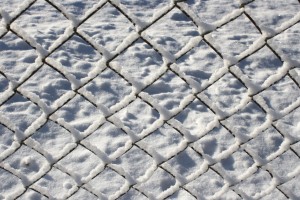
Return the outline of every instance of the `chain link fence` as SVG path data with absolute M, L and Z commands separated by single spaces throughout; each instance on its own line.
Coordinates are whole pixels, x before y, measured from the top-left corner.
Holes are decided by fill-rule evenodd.
M 0 91 L 0 159 L 1 199 L 83 199 L 280 199 L 299 199 L 299 140 L 300 94 L 298 70 L 299 62 L 299 12 L 300 4 L 297 0 L 273 2 L 276 12 L 285 12 L 276 19 L 280 24 L 265 22 L 257 14 L 265 9 L 260 1 L 226 1 L 222 9 L 208 10 L 220 2 L 199 6 L 199 1 L 145 2 L 109 0 L 97 1 L 91 6 L 86 2 L 79 3 L 85 12 L 69 6 L 67 1 L 41 0 L 32 0 L 21 3 L 12 1 L 13 7 L 8 10 L 3 6 L 1 12 L 0 43 Z M 10 4 L 4 0 L 3 5 Z

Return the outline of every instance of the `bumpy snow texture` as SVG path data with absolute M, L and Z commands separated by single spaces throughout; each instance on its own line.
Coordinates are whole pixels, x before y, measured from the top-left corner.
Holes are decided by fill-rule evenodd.
M 268 200 L 300 199 L 300 0 L 85 0 L 0 0 L 0 199 L 118 199 L 122 200 L 139 199 L 180 199 L 184 200 L 203 199 L 261 199 Z

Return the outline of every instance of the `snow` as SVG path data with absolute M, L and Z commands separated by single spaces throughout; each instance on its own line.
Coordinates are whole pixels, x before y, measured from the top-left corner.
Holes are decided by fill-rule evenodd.
M 0 175 L 2 183 L 1 182 L 0 190 L 1 194 L 0 195 L 1 198 L 13 199 L 22 193 L 25 189 L 20 179 L 16 176 L 1 168 L 0 169 Z
M 299 190 L 299 184 L 298 186 L 299 179 L 299 175 L 289 181 L 280 186 L 280 189 L 286 191 L 286 193 L 287 193 L 289 197 L 296 199 L 300 197 Z
M 99 1 L 59 0 L 1 0 L 0 6 L 0 199 L 102 199 L 106 200 L 149 199 L 157 200 L 170 199 L 235 199 L 299 199 L 300 151 L 300 86 L 299 33 L 300 5 L 297 0 L 243 0 L 103 0 Z
M 173 193 L 172 189 L 173 191 L 177 189 L 179 185 L 177 181 L 168 173 L 164 170 L 160 168 L 158 168 L 148 180 L 143 183 L 137 185 L 137 188 L 142 191 L 148 196 L 153 199 L 163 199 L 168 196 L 168 195 Z
M 245 6 L 245 10 L 255 21 L 260 27 L 265 27 L 269 29 L 273 29 L 273 30 L 281 26 L 282 24 L 290 19 L 298 13 L 300 8 L 299 2 L 296 0 L 280 0 L 276 1 L 276 5 L 272 4 L 274 2 L 270 0 L 265 0 L 267 1 L 254 1 L 250 3 Z
M 285 140 L 281 135 L 274 127 L 270 127 L 258 135 L 258 136 L 251 140 L 243 146 L 256 160 L 260 160 L 262 165 L 273 159 L 279 155 L 283 153 L 283 151 L 286 151 L 286 148 L 284 148 Z
M 286 76 L 267 89 L 254 97 L 258 102 L 265 110 L 269 110 L 269 114 L 273 115 L 273 118 L 277 118 L 289 112 L 297 106 L 294 105 L 299 105 L 299 99 L 300 89 L 295 83 L 289 76 Z M 278 97 L 275 99 L 269 99 L 269 96 L 272 96 L 275 95 Z
M 155 45 L 161 47 L 169 53 L 174 54 L 178 53 L 180 49 L 184 47 L 192 38 L 199 35 L 197 28 L 193 23 L 183 12 L 176 8 L 175 8 L 164 16 L 145 31 L 143 33 L 148 36 L 149 36 L 150 40 L 154 41 Z
M 205 157 L 210 163 L 214 163 L 219 161 L 222 159 L 227 157 L 227 154 L 231 154 L 232 152 L 236 150 L 239 145 L 239 143 L 237 139 L 226 129 L 222 126 L 221 125 L 217 127 L 216 127 L 209 132 L 204 136 L 195 142 L 193 143 L 193 147 Z
M 50 169 L 50 165 L 44 157 L 37 152 L 30 148 L 24 145 L 22 145 L 15 153 L 9 156 L 6 160 L 2 162 L 3 167 L 8 170 L 13 172 L 15 174 L 22 179 L 23 184 L 26 186 L 30 184 L 39 179 L 43 175 Z
M 93 133 L 83 140 L 82 143 L 92 149 L 93 149 L 93 151 L 97 153 L 98 151 L 110 158 L 112 160 L 118 157 L 127 150 L 131 147 L 131 141 L 129 136 L 121 129 L 112 124 L 113 123 L 106 122 L 98 129 Z
M 125 127 L 127 127 L 135 133 L 133 134 L 138 134 L 136 135 L 143 134 L 141 135 L 146 134 L 147 129 L 149 129 L 151 125 L 155 123 L 159 118 L 159 113 L 150 106 L 140 99 L 137 99 L 131 103 L 125 108 L 121 110 L 117 113 L 114 116 L 120 119 L 121 123 L 123 123 Z M 142 124 L 138 119 L 139 117 L 143 117 L 143 119 Z
M 39 129 L 30 137 L 26 140 L 25 141 L 26 144 L 34 149 L 35 149 L 43 154 L 48 161 L 48 162 L 52 163 L 57 160 L 61 158 L 62 156 L 66 154 L 72 149 L 75 147 L 75 140 L 69 132 L 65 129 L 54 122 L 49 120 Z M 50 132 L 51 134 L 48 133 Z
M 57 71 L 47 65 L 43 65 L 39 70 L 39 71 L 29 78 L 26 82 L 26 83 L 21 85 L 18 89 L 22 94 L 26 94 L 27 97 L 32 96 L 33 99 L 40 99 L 42 103 L 49 107 L 54 104 L 54 105 L 66 96 L 73 94 L 73 91 L 72 91 L 70 82 L 63 76 Z M 41 83 L 41 80 L 45 80 L 45 84 Z M 50 109 L 52 108 L 47 108 Z
M 279 200 L 284 200 L 288 199 L 282 192 L 277 189 L 275 189 L 267 195 L 260 199 L 265 200 L 270 200 L 275 198 Z
M 0 90 L 1 94 L 0 99 L 0 103 L 2 103 L 8 99 L 12 94 L 13 96 L 13 85 L 7 78 L 0 74 L 0 85 L 1 83 Z
M 74 98 L 69 101 L 54 114 L 52 118 L 57 120 L 59 124 L 60 123 L 65 123 L 72 127 L 75 131 L 82 135 L 86 135 L 94 129 L 94 126 L 100 125 L 102 122 L 102 118 L 103 116 L 101 112 L 92 104 L 81 96 L 77 94 Z M 80 138 L 75 138 L 78 139 Z
M 219 197 L 221 200 L 233 199 L 237 199 L 238 200 L 242 199 L 237 193 L 230 189 L 226 189 L 228 190 Z
M 197 137 L 199 137 L 205 134 L 216 125 L 216 117 L 203 103 L 196 99 L 190 104 L 185 108 L 184 108 L 182 112 L 176 115 L 174 119 L 182 124 L 180 125 L 182 126 L 189 131 L 191 135 L 193 135 Z
M 215 164 L 212 168 L 219 172 L 230 185 L 232 185 L 248 177 L 257 170 L 257 169 L 256 165 L 254 161 L 246 152 L 239 149 L 226 158 L 221 160 L 219 163 Z
M 234 115 L 222 121 L 222 124 L 226 126 L 227 127 L 232 127 L 231 130 L 234 135 L 241 141 L 246 141 L 254 137 L 260 133 L 263 130 L 270 126 L 271 122 L 271 117 L 265 114 L 261 108 L 255 103 L 251 101 L 244 108 L 239 111 Z
M 0 67 L 1 71 L 5 73 L 7 76 L 9 80 L 17 82 L 22 81 L 23 77 L 29 76 L 27 74 L 27 73 L 31 68 L 35 68 L 35 61 L 37 58 L 36 51 L 31 47 L 23 40 L 13 33 L 11 32 L 7 32 L 0 40 L 0 47 L 1 45 L 0 53 L 1 51 L 0 58 Z
M 84 186 L 95 193 L 99 197 L 105 198 L 106 196 L 106 199 L 115 199 L 123 193 L 123 191 L 127 191 L 129 187 L 129 185 L 127 181 L 121 176 L 116 172 L 108 168 L 105 168 L 102 172 L 93 179 L 87 184 Z
M 69 196 L 77 190 L 77 188 L 76 184 L 72 178 L 68 175 L 53 167 L 51 170 L 40 179 L 32 185 L 32 188 L 39 192 L 40 193 L 50 198 L 56 198 L 63 199 Z M 51 190 L 48 189 L 51 188 Z
M 167 160 L 171 157 L 175 155 L 186 147 L 187 141 L 181 136 L 179 132 L 170 126 L 166 124 L 164 124 L 164 125 L 145 138 L 138 142 L 137 141 L 137 145 L 148 151 L 154 151 L 160 155 L 164 160 L 163 161 Z M 153 157 L 156 155 L 152 155 Z
M 300 151 L 300 143 L 298 142 L 292 145 L 291 146 L 292 149 L 298 154 Z
M 299 56 L 299 44 L 300 46 L 299 39 L 299 31 L 300 23 L 297 23 L 290 28 L 286 30 L 281 34 L 279 34 L 273 38 L 269 40 L 268 41 L 269 44 L 277 51 L 284 61 L 289 61 L 293 63 L 298 64 L 300 63 Z
M 46 200 L 49 199 L 45 196 L 34 190 L 30 189 L 29 189 L 19 197 L 18 200 L 34 199 Z
M 16 140 L 15 142 L 13 136 L 14 138 L 13 132 L 4 126 L 2 125 L 0 125 L 1 133 L 2 133 L 0 137 L 1 139 L 0 147 L 1 151 L 0 156 L 0 160 L 2 160 L 6 157 L 14 152 L 20 145 Z
M 198 198 L 198 199 L 203 197 L 207 199 L 215 197 L 216 198 L 220 197 L 224 191 L 223 190 L 226 186 L 224 181 L 217 173 L 210 169 L 208 169 L 208 171 L 201 175 L 201 176 L 185 185 L 185 188 L 189 190 L 194 195 Z
M 150 86 L 145 89 L 144 91 L 150 95 L 152 97 L 157 100 L 159 105 L 167 109 L 172 112 L 175 108 L 179 107 L 179 106 L 184 99 L 185 98 L 191 93 L 191 91 L 187 84 L 174 73 L 170 71 L 168 71 Z
M 110 67 L 111 66 L 123 75 L 128 79 L 133 80 L 136 82 L 140 82 L 145 85 L 151 83 L 157 76 L 155 73 L 159 71 L 163 64 L 164 63 L 161 55 L 157 52 L 142 39 L 138 39 L 137 41 L 133 43 L 130 47 L 123 52 L 115 59 L 110 63 Z
M 17 138 L 20 139 L 26 135 L 26 130 L 29 130 L 35 120 L 42 116 L 42 112 L 40 108 L 29 100 L 25 98 L 21 95 L 19 94 L 15 94 L 3 104 L 0 110 L 1 116 L 0 120 L 6 121 L 9 122 L 9 127 L 13 130 L 17 132 L 21 131 L 20 134 L 22 135 L 16 135 Z M 14 123 L 11 122 L 14 121 Z
M 251 88 L 253 93 L 255 93 L 270 86 L 272 84 L 278 79 L 282 78 L 282 74 L 281 70 L 283 70 L 284 66 L 280 59 L 274 55 L 272 51 L 266 45 L 260 49 L 231 68 L 232 72 L 241 78 L 248 88 Z
M 146 25 L 154 21 L 159 15 L 158 13 L 163 13 L 163 10 L 164 12 L 166 8 L 168 8 L 172 1 L 168 0 L 167 1 L 161 0 L 149 1 L 149 0 L 141 2 L 142 1 L 136 0 L 131 1 L 127 0 L 114 0 L 113 2 L 116 4 L 132 18 L 134 22 L 138 24 L 141 28 Z
M 299 117 L 300 112 L 299 107 L 292 112 L 288 114 L 284 117 L 279 120 L 275 123 L 275 126 L 284 133 L 285 136 L 293 141 L 298 141 L 299 135 L 298 136 L 297 131 L 299 128 Z
M 90 45 L 86 42 L 80 37 L 74 34 L 70 39 L 52 53 L 49 57 L 49 59 L 54 60 L 60 63 L 67 72 L 75 76 L 75 78 L 79 80 L 87 76 L 89 72 L 98 66 L 98 62 L 102 57 L 99 52 L 98 52 Z M 55 66 L 55 63 L 52 64 Z
M 88 181 L 97 174 L 104 168 L 104 165 L 102 161 L 94 154 L 83 147 L 79 145 L 71 152 L 66 156 L 57 162 L 55 165 L 57 168 L 70 174 L 79 185 Z
M 194 179 L 206 171 L 208 167 L 208 163 L 201 157 L 199 157 L 199 155 L 196 151 L 189 147 L 188 147 L 183 151 L 182 151 L 168 161 L 163 164 L 162 166 L 173 174 L 174 174 L 177 179 L 179 180 L 180 184 L 185 184 Z
M 21 3 L 17 0 L 2 0 L 0 4 L 2 11 L 3 11 L 8 15 L 6 20 L 8 24 L 9 21 L 10 23 L 10 19 L 11 19 L 17 15 L 32 4 L 35 1 L 33 0 L 25 0 Z
M 277 178 L 279 182 L 283 182 L 284 180 L 289 179 L 293 177 L 297 174 L 299 173 L 299 165 L 300 161 L 298 156 L 292 151 L 290 150 L 288 150 L 282 154 L 272 161 L 266 165 L 266 168 L 270 171 L 271 171 L 275 178 Z
M 274 185 L 273 180 L 274 180 L 268 172 L 264 170 L 260 169 L 259 170 L 242 182 L 240 183 L 236 186 L 239 191 L 242 191 L 242 195 L 245 199 L 253 197 L 254 199 L 258 199 L 273 190 L 275 186 Z
M 127 36 L 135 32 L 134 27 L 128 19 L 123 15 L 113 6 L 109 3 L 107 3 L 90 18 L 81 25 L 78 29 L 79 33 L 83 32 L 86 34 L 99 45 L 103 47 L 108 51 L 114 51 L 122 42 Z M 98 29 L 103 31 L 94 31 Z M 106 18 L 102 18 L 102 16 L 106 16 Z
M 224 58 L 229 60 L 237 56 L 249 48 L 254 42 L 260 38 L 260 34 L 259 32 L 248 18 L 243 14 L 236 19 L 228 23 L 205 36 L 205 37 L 210 43 L 214 45 L 217 50 L 222 54 Z M 221 47 L 220 44 L 224 44 Z
M 183 76 L 189 84 L 193 86 L 193 90 L 195 88 L 198 93 L 205 87 L 209 84 L 209 81 L 213 81 L 213 75 L 218 73 L 223 67 L 223 62 L 221 58 L 202 40 L 198 45 L 177 60 L 175 64 L 171 65 L 171 68 L 178 73 L 183 73 Z
M 69 0 L 65 1 L 61 0 L 56 0 L 54 1 L 50 1 L 53 3 L 62 10 L 63 10 L 65 14 L 69 14 L 74 19 L 78 18 L 78 20 L 86 15 L 86 14 L 89 10 L 93 10 L 97 3 L 97 1 L 95 0 L 85 2 L 81 2 L 74 0 Z
M 114 167 L 118 168 L 117 169 L 121 167 L 121 168 L 132 180 L 136 182 L 140 182 L 144 179 L 148 179 L 149 175 L 150 174 L 151 174 L 155 165 L 155 160 L 144 152 L 144 151 L 139 148 L 135 146 L 132 147 L 132 148 L 113 162 L 112 161 L 113 167 Z M 132 165 L 131 163 L 135 161 L 137 165 Z
M 54 8 L 46 2 L 41 0 L 38 0 L 18 18 L 13 23 L 15 29 L 20 29 L 26 33 L 31 38 L 35 40 L 37 44 L 41 45 L 43 49 L 48 50 L 55 40 L 59 38 L 59 36 L 63 35 L 65 30 L 71 23 L 60 13 Z
M 215 29 L 215 28 L 220 26 L 226 22 L 230 21 L 232 19 L 241 14 L 242 9 L 239 9 L 239 5 L 237 1 L 233 0 L 228 0 L 222 1 L 218 0 L 206 1 L 200 1 L 188 0 L 180 3 L 179 4 L 180 7 L 190 15 L 197 24 L 199 27 L 201 33 L 204 34 Z M 222 6 L 218 5 L 222 4 Z
M 84 189 L 80 188 L 77 192 L 67 199 L 73 200 L 87 198 L 91 200 L 96 200 L 98 199 L 97 196 Z
M 246 105 L 250 99 L 247 94 L 247 90 L 240 81 L 231 74 L 227 73 L 211 86 L 197 96 L 202 99 L 205 103 L 215 111 L 220 118 L 223 118 L 230 115 Z
M 6 27 L 7 25 L 4 20 L 2 16 L 0 14 L 0 36 L 4 35 L 5 34 L 7 30 Z M 0 12 L 1 14 L 1 9 Z
M 181 189 L 179 190 L 169 197 L 166 199 L 169 200 L 182 199 L 186 199 L 195 200 L 196 198 L 189 193 L 184 190 Z

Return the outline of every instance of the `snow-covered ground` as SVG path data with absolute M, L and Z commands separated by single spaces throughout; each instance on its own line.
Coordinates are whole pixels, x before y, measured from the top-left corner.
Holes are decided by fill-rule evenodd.
M 219 200 L 258 199 L 269 200 L 300 199 L 300 1 L 295 0 L 80 0 L 0 0 L 0 199 L 74 199 L 118 199 L 122 200 L 165 199 L 172 200 L 215 199 Z

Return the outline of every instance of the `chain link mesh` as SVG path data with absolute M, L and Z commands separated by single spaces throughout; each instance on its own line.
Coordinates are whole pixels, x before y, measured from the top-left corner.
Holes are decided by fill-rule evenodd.
M 81 193 L 90 194 L 89 198 L 112 199 L 129 199 L 136 194 L 138 198 L 167 199 L 181 192 L 188 198 L 221 199 L 230 196 L 234 199 L 258 199 L 273 193 L 286 198 L 296 198 L 294 193 L 284 189 L 284 185 L 295 181 L 294 186 L 299 188 L 298 173 L 299 154 L 295 147 L 300 138 L 291 136 L 291 130 L 280 125 L 285 122 L 293 123 L 289 116 L 299 113 L 299 103 L 287 94 L 285 102 L 291 102 L 288 108 L 279 111 L 271 108 L 268 100 L 262 100 L 271 88 L 282 80 L 296 86 L 295 91 L 299 89 L 298 76 L 295 75 L 296 64 L 284 56 L 270 41 L 275 37 L 295 27 L 300 20 L 290 19 L 291 23 L 271 34 L 267 34 L 244 8 L 255 1 L 249 1 L 241 4 L 236 13 L 212 27 L 200 21 L 184 1 L 176 1 L 169 4 L 148 23 L 143 23 L 117 1 L 106 0 L 96 4 L 78 20 L 65 8 L 54 0 L 44 0 L 47 6 L 62 14 L 66 21 L 72 22 L 72 26 L 65 29 L 63 34 L 50 45 L 40 44 L 21 28 L 14 23 L 40 1 L 32 0 L 11 18 L 4 10 L 0 11 L 3 18 L 0 40 L 12 34 L 36 51 L 37 58 L 25 76 L 17 80 L 3 69 L 0 73 L 11 85 L 2 94 L 0 107 L 4 107 L 14 101 L 29 101 L 28 107 L 36 107 L 38 117 L 33 119 L 26 115 L 13 116 L 2 110 L 0 121 L 3 133 L 14 134 L 14 139 L 9 148 L 1 153 L 1 177 L 7 177 L 19 184 L 22 189 L 14 189 L 15 196 L 4 192 L 0 198 L 9 197 L 13 199 L 24 196 L 26 192 L 37 193 L 47 198 L 78 198 Z M 202 33 L 190 43 L 176 52 L 166 51 L 151 33 L 151 28 L 171 13 L 175 19 L 177 12 L 187 17 L 183 23 L 189 23 Z M 101 12 L 105 5 L 117 11 L 135 28 L 129 31 L 124 29 L 124 34 L 130 34 L 130 37 L 120 38 L 121 44 L 116 47 L 104 47 L 85 31 L 90 26 L 95 27 L 89 19 Z M 125 53 L 137 43 L 145 45 L 161 57 L 160 67 L 153 79 L 136 80 L 117 66 L 123 63 L 117 58 L 133 56 Z M 227 56 L 228 51 L 218 47 L 223 45 L 212 39 L 212 34 L 222 34 L 222 29 L 242 17 L 256 29 L 248 32 L 258 32 L 259 42 L 239 54 Z M 254 87 L 238 67 L 246 59 L 258 53 L 264 48 L 287 67 L 261 87 Z M 71 40 L 80 40 L 92 48 L 91 53 L 93 58 L 88 57 L 89 61 L 94 62 L 100 60 L 95 70 L 87 69 L 89 76 L 79 80 L 75 71 L 68 71 L 55 60 L 56 52 Z M 204 84 L 199 84 L 183 71 L 179 63 L 186 57 L 190 56 L 199 44 L 204 45 L 222 61 L 221 71 L 215 70 L 209 80 Z M 44 104 L 40 96 L 25 91 L 29 81 L 40 73 L 40 78 L 47 78 L 47 73 L 54 73 L 56 77 L 60 76 L 69 83 L 63 83 L 70 91 L 58 95 L 59 101 Z M 112 106 L 102 102 L 85 89 L 99 78 L 103 81 L 108 73 L 115 74 L 116 81 L 133 89 L 128 97 L 120 96 L 119 104 Z M 187 85 L 183 92 L 184 100 L 171 112 L 150 94 L 157 88 L 163 89 L 173 80 L 178 86 Z M 221 97 L 214 94 L 214 87 L 227 87 L 218 83 L 234 81 L 241 84 L 239 91 L 248 91 L 241 101 L 229 109 L 225 106 L 220 108 L 215 102 Z M 93 145 L 96 135 L 116 130 L 124 145 L 123 150 L 110 156 L 99 146 Z M 262 133 L 268 131 L 282 139 L 281 146 L 266 158 L 262 158 L 260 151 L 265 149 L 254 144 L 264 139 Z M 73 106 L 89 110 L 83 117 L 87 124 L 85 130 L 79 130 L 76 123 L 65 121 L 59 117 L 67 112 L 72 113 Z M 66 143 L 59 147 L 65 150 L 54 156 L 39 142 L 39 138 L 46 138 L 58 133 L 65 135 L 60 139 Z M 167 155 L 162 154 L 155 148 L 155 138 L 168 136 L 182 140 L 169 150 Z M 224 163 L 236 157 L 252 159 L 251 164 L 237 172 L 232 169 L 224 169 Z M 253 194 L 247 190 L 247 184 L 252 184 L 248 179 L 261 177 L 270 179 L 268 185 L 262 185 L 259 194 Z M 195 125 L 197 119 L 191 119 L 192 123 L 186 124 L 181 116 L 188 116 L 188 112 L 195 112 L 199 118 L 207 117 L 203 127 L 199 126 L 195 134 L 191 130 Z M 77 171 L 70 170 L 68 161 L 63 158 L 86 161 L 93 166 L 89 169 L 82 169 L 79 165 Z M 283 175 L 273 170 L 277 166 L 281 167 L 287 156 L 291 161 L 289 165 L 295 167 L 292 172 Z M 234 141 L 223 149 L 219 156 L 213 157 L 210 151 L 216 143 L 216 138 L 219 142 Z M 60 183 L 61 179 L 68 181 L 61 186 L 68 189 L 62 196 L 54 191 L 46 191 L 58 187 L 47 183 L 52 179 Z M 120 113 L 129 112 L 134 109 L 140 115 L 127 122 Z M 192 161 L 196 166 L 187 172 L 174 169 L 175 164 L 183 166 Z M 29 124 L 25 129 L 20 129 L 13 124 L 19 120 Z M 246 117 L 247 113 L 260 115 L 257 123 Z M 245 136 L 239 122 L 244 128 L 247 124 L 254 131 Z M 25 168 L 35 164 L 42 167 L 33 172 L 27 172 Z M 203 186 L 211 184 L 219 189 L 212 192 Z M 146 123 L 140 119 L 145 114 L 152 115 Z M 164 188 L 156 181 L 165 182 L 168 187 Z M 164 78 L 166 85 L 155 84 Z M 130 124 L 134 127 L 137 122 L 137 129 L 131 130 Z M 19 164 L 25 169 L 17 170 Z M 44 182 L 48 189 L 41 187 Z M 88 170 L 80 175 L 81 170 Z M 185 26 L 177 32 L 185 30 Z M 114 182 L 110 185 L 106 185 L 110 181 Z M 185 163 L 179 163 L 181 158 Z M 68 56 L 66 62 L 72 58 Z M 236 50 L 233 43 L 233 52 Z M 249 146 L 254 145 L 253 150 Z

